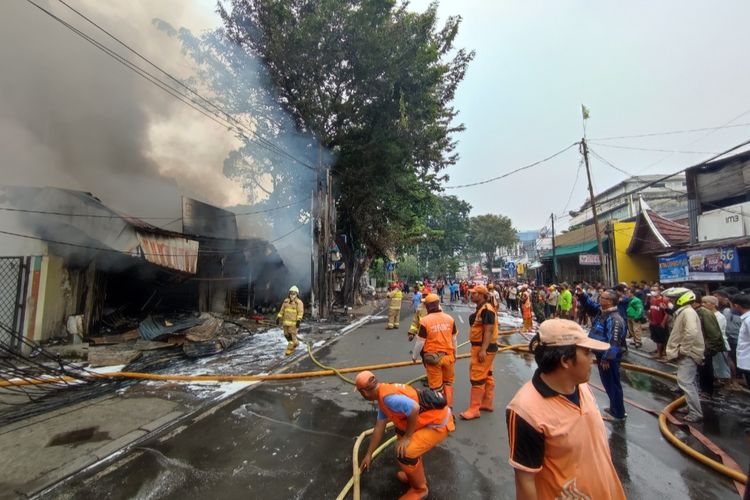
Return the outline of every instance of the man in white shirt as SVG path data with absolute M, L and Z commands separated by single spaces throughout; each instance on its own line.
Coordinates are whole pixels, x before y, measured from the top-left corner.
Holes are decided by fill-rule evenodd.
M 741 370 L 744 375 L 746 383 L 750 388 L 750 294 L 736 294 L 731 298 L 732 306 L 741 316 L 742 323 L 738 337 L 736 359 L 737 357 L 737 368 Z

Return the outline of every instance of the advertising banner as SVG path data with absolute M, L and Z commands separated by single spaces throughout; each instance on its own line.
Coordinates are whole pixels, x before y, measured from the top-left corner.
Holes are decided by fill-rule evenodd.
M 724 281 L 724 267 L 722 259 L 722 251 L 717 248 L 707 248 L 709 249 L 692 250 L 687 252 L 688 266 L 688 274 L 690 280 Z
M 679 253 L 671 256 L 658 258 L 659 274 L 659 281 L 662 283 L 670 283 L 686 281 L 688 278 L 688 258 L 686 253 Z

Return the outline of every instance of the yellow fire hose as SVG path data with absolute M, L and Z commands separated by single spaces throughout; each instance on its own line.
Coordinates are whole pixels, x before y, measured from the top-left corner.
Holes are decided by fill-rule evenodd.
M 668 428 L 666 413 L 670 414 L 685 402 L 684 395 L 669 404 L 662 411 L 658 418 L 660 431 L 671 444 L 684 453 L 716 471 L 739 483 L 745 484 L 748 480 L 746 475 L 719 462 L 695 450 L 677 438 Z M 365 437 L 372 433 L 374 429 L 370 429 L 360 434 L 355 442 L 352 455 L 353 471 L 353 476 L 344 487 L 336 500 L 343 500 L 351 488 L 354 487 L 353 498 L 359 500 L 360 496 L 359 486 L 360 482 L 359 461 L 359 449 Z M 675 375 L 655 369 L 629 363 L 621 363 L 623 368 L 676 381 Z M 518 352 L 528 351 L 528 346 L 524 344 L 516 344 L 500 348 L 497 353 L 512 350 Z M 388 446 L 396 441 L 397 437 L 393 436 L 377 448 L 373 455 L 373 459 Z M 455 357 L 459 359 L 463 359 L 471 355 L 462 354 Z

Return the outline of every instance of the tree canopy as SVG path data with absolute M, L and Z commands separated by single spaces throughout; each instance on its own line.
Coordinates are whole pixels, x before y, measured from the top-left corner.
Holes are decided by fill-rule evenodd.
M 453 47 L 461 17 L 451 17 L 438 28 L 435 3 L 422 13 L 409 11 L 405 4 L 390 0 L 232 0 L 227 7 L 218 4 L 228 37 L 242 49 L 260 58 L 277 93 L 279 102 L 289 111 L 299 131 L 314 133 L 335 155 L 333 166 L 338 222 L 338 244 L 347 267 L 345 295 L 350 301 L 360 273 L 375 256 L 392 254 L 399 245 L 420 240 L 429 228 L 427 217 L 437 204 L 434 194 L 445 177 L 441 171 L 458 160 L 453 135 L 464 127 L 454 123 L 456 112 L 450 103 L 474 53 Z
M 470 246 L 485 257 L 490 273 L 496 251 L 500 248 L 511 246 L 517 242 L 517 232 L 513 227 L 510 218 L 501 215 L 487 214 L 470 218 Z

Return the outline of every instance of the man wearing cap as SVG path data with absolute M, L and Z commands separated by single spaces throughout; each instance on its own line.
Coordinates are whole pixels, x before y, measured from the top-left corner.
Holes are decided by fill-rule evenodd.
M 476 306 L 476 311 L 470 315 L 469 320 L 470 327 L 469 338 L 471 345 L 470 378 L 471 387 L 469 408 L 460 414 L 461 418 L 468 420 L 480 418 L 480 410 L 493 411 L 494 388 L 495 384 L 492 370 L 494 359 L 498 351 L 497 340 L 499 331 L 496 316 L 496 311 L 489 302 L 489 292 L 485 286 L 477 284 L 472 291 L 471 300 Z
M 371 371 L 363 371 L 358 374 L 355 380 L 356 386 L 363 398 L 369 401 L 377 401 L 378 407 L 377 421 L 365 455 L 362 460 L 360 470 L 364 471 L 370 467 L 373 454 L 383 437 L 388 419 L 394 424 L 398 438 L 395 448 L 400 471 L 397 476 L 401 482 L 409 484 L 410 488 L 399 500 L 417 500 L 426 498 L 428 493 L 427 483 L 424 471 L 422 456 L 441 442 L 455 429 L 450 408 L 443 402 L 443 408 L 421 409 L 419 393 L 411 385 L 380 383 Z
M 608 350 L 609 344 L 589 338 L 584 330 L 575 322 L 563 319 L 551 319 L 542 323 L 529 348 L 534 354 L 538 367 L 531 381 L 522 386 L 508 405 L 506 412 L 510 452 L 509 464 L 515 469 L 516 499 L 583 498 L 610 500 L 625 500 L 625 495 L 611 459 L 607 433 L 594 396 L 587 383 L 590 376 L 592 360 L 591 350 Z
M 417 338 L 412 353 L 412 360 L 415 361 L 421 356 L 427 375 L 428 386 L 431 390 L 443 392 L 448 405 L 452 407 L 455 355 L 457 344 L 457 331 L 454 319 L 449 315 L 441 311 L 439 295 L 431 294 L 425 298 L 424 302 L 427 313 L 424 317 L 420 319 Z
M 393 282 L 390 286 L 390 290 L 387 292 L 386 297 L 389 301 L 388 310 L 388 317 L 386 329 L 398 329 L 399 327 L 400 312 L 401 308 L 403 294 L 397 283 Z

